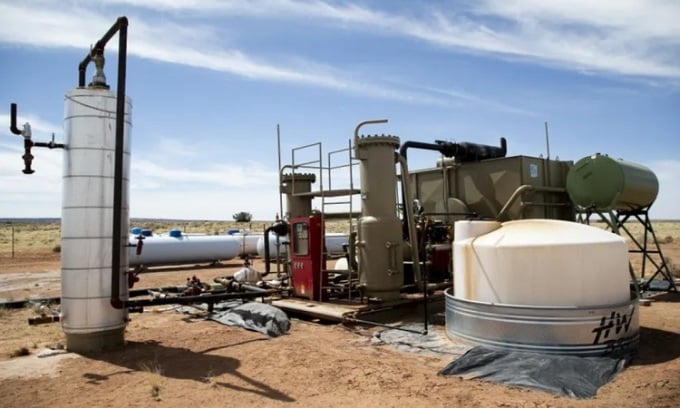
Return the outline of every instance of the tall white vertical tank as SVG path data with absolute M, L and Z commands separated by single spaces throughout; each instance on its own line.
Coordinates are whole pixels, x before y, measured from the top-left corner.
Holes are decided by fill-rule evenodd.
M 113 198 L 116 119 L 116 95 L 107 89 L 73 89 L 66 94 L 64 123 L 65 133 L 61 241 L 62 289 L 61 309 L 62 315 L 61 320 L 69 351 L 81 352 L 96 350 L 123 344 L 124 339 L 124 329 L 127 323 L 127 309 L 114 309 L 110 304 L 111 290 Z M 129 231 L 129 189 L 131 106 L 130 98 L 126 98 L 125 111 L 123 183 L 121 231 Z M 121 236 L 120 289 L 120 299 L 128 299 L 126 276 L 128 266 L 127 241 L 129 236 L 125 233 Z

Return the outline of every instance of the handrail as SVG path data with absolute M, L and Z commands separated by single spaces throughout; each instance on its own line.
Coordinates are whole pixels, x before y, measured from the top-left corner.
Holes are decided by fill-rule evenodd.
M 546 192 L 555 193 L 565 193 L 567 189 L 556 187 L 538 186 L 526 185 L 526 184 L 518 187 L 513 193 L 496 217 L 496 220 L 501 221 L 509 210 L 510 208 L 521 195 L 528 191 Z

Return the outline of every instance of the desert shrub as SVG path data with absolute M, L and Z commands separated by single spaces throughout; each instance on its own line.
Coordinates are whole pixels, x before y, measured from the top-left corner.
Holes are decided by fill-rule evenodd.
M 56 245 L 52 248 L 52 252 L 56 253 L 60 253 L 61 251 L 61 246 L 62 245 L 58 244 Z
M 15 350 L 14 350 L 10 353 L 10 357 L 13 358 L 17 357 L 30 355 L 30 350 L 26 347 L 21 347 Z
M 252 214 L 247 212 L 240 212 L 233 215 L 233 219 L 237 222 L 250 222 L 252 218 Z
M 676 278 L 680 278 L 680 265 L 676 264 L 669 258 L 665 257 L 665 262 L 672 277 Z
M 665 244 L 669 244 L 674 242 L 674 238 L 672 236 L 668 235 L 669 236 L 665 236 L 661 241 L 661 243 Z

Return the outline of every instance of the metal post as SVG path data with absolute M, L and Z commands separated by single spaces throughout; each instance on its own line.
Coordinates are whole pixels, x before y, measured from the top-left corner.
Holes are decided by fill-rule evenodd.
M 280 130 L 280 126 L 281 125 L 277 124 L 277 149 L 278 155 L 279 183 L 279 215 L 281 219 L 285 219 L 283 211 L 283 200 L 282 193 L 283 195 L 282 186 L 282 176 L 281 155 L 281 151 Z

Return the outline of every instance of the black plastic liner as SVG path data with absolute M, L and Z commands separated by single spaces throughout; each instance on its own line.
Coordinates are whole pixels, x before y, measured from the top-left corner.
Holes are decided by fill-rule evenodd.
M 492 350 L 478 345 L 447 365 L 439 374 L 444 376 L 455 375 L 468 379 L 481 379 L 503 384 L 545 391 L 552 393 L 579 399 L 594 397 L 600 387 L 611 381 L 624 369 L 627 360 L 623 358 L 604 357 L 585 357 L 532 353 L 526 352 Z
M 215 305 L 215 311 L 206 318 L 213 320 L 226 325 L 240 327 L 250 330 L 262 333 L 270 337 L 278 337 L 288 332 L 290 328 L 290 321 L 285 312 L 271 305 L 262 303 L 251 302 L 242 304 L 222 310 L 217 310 L 217 305 Z

